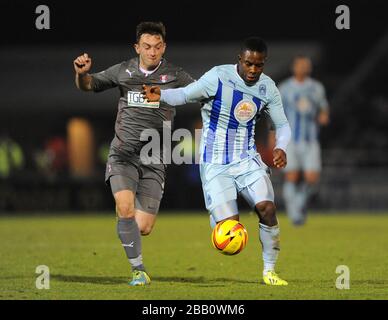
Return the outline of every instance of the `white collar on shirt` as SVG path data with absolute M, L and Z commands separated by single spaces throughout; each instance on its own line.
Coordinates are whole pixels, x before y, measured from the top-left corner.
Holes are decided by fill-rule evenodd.
M 162 62 L 162 60 L 161 60 L 156 68 L 152 70 L 146 70 L 142 68 L 139 65 L 139 69 L 145 76 L 146 77 L 157 71 L 157 70 L 160 66 Z

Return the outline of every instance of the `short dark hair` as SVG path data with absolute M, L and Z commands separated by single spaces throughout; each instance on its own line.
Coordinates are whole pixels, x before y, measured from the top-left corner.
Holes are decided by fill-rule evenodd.
M 160 35 L 162 38 L 164 42 L 166 38 L 166 29 L 163 23 L 161 22 L 142 22 L 137 25 L 136 30 L 136 41 L 139 42 L 141 35 L 143 34 Z
M 242 45 L 241 48 L 241 53 L 247 50 L 252 51 L 254 51 L 267 54 L 267 46 L 264 40 L 258 37 L 249 37 L 244 40 Z

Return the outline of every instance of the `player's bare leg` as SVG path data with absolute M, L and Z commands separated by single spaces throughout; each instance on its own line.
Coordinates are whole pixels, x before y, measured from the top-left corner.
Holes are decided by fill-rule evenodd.
M 142 259 L 141 250 L 141 237 L 139 227 L 135 218 L 135 210 L 134 206 L 135 200 L 135 196 L 133 192 L 129 190 L 124 190 L 114 193 L 116 205 L 116 210 L 118 218 L 117 227 L 117 231 L 133 271 L 133 278 L 129 285 L 142 285 L 149 284 L 150 280 L 147 274 L 146 274 Z
M 133 192 L 129 190 L 122 190 L 115 193 L 114 196 L 115 201 L 116 205 L 116 211 L 119 218 L 134 218 L 135 214 L 135 210 L 134 206 L 135 200 L 135 196 Z
M 279 250 L 280 252 L 279 235 L 280 231 L 276 214 L 276 207 L 272 201 L 263 201 L 256 204 L 255 209 L 259 218 L 259 233 L 260 241 L 262 245 L 264 266 L 263 273 L 263 279 L 265 284 L 270 285 L 287 285 L 287 282 L 279 277 L 275 272 L 275 266 L 278 256 Z
M 142 236 L 145 236 L 150 234 L 156 221 L 156 215 L 154 214 L 148 213 L 144 211 L 137 209 L 135 209 L 135 218 Z

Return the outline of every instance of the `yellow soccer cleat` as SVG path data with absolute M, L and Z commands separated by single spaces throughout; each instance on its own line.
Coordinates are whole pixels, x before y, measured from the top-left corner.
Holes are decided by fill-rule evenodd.
M 151 282 L 150 278 L 145 271 L 142 271 L 136 270 L 134 271 L 133 272 L 133 279 L 129 283 L 130 286 L 142 286 L 149 285 Z
M 264 275 L 263 276 L 263 280 L 266 285 L 279 286 L 284 286 L 288 285 L 288 282 L 282 279 L 273 271 L 269 271 Z

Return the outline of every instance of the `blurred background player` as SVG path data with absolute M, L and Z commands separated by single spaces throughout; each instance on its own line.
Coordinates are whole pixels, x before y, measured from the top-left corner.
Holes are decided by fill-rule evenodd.
M 320 177 L 321 165 L 321 151 L 319 143 L 319 126 L 326 126 L 329 122 L 329 108 L 323 85 L 318 81 L 310 77 L 312 69 L 312 63 L 309 57 L 301 55 L 294 57 L 292 68 L 293 76 L 283 81 L 279 86 L 285 111 L 292 130 L 292 138 L 287 150 L 288 164 L 284 170 L 285 174 L 285 181 L 283 187 L 283 193 L 286 209 L 288 216 L 294 225 L 303 225 L 306 219 L 307 207 L 308 201 L 311 195 L 317 192 L 316 188 Z
M 268 285 L 285 285 L 289 284 L 275 273 L 275 266 L 280 248 L 279 243 L 279 228 L 274 201 L 274 193 L 272 184 L 266 171 L 267 167 L 256 150 L 254 136 L 256 116 L 263 111 L 268 113 L 276 130 L 276 145 L 273 151 L 273 162 L 277 168 L 284 168 L 287 162 L 285 151 L 291 134 L 287 119 L 284 112 L 279 92 L 272 79 L 262 73 L 267 56 L 267 46 L 263 40 L 256 37 L 245 39 L 238 56 L 238 64 L 216 66 L 206 73 L 197 81 L 183 88 L 163 90 L 156 86 L 149 87 L 144 86 L 145 97 L 150 101 L 164 101 L 171 105 L 180 105 L 191 102 L 205 102 L 201 110 L 203 125 L 200 150 L 200 172 L 206 207 L 209 211 L 211 224 L 213 228 L 218 222 L 229 219 L 239 220 L 239 211 L 237 205 L 237 195 L 240 194 L 256 212 L 259 218 L 259 235 L 263 250 L 264 269 L 263 274 L 264 283 Z
M 194 81 L 186 72 L 166 61 L 163 57 L 166 47 L 165 37 L 166 33 L 164 25 L 159 22 L 143 22 L 137 25 L 135 50 L 139 56 L 115 65 L 99 73 L 88 74 L 93 60 L 85 53 L 74 60 L 74 66 L 76 73 L 76 85 L 80 90 L 99 92 L 111 88 L 118 87 L 120 91 L 120 98 L 118 104 L 118 111 L 115 128 L 115 136 L 111 144 L 106 169 L 105 182 L 110 185 L 116 204 L 118 234 L 133 270 L 133 278 L 129 285 L 146 285 L 151 282 L 143 264 L 141 246 L 141 235 L 149 235 L 155 222 L 164 188 L 166 166 L 162 160 L 163 148 L 160 153 L 159 164 L 144 165 L 140 158 L 140 151 L 147 141 L 140 141 L 140 134 L 147 129 L 156 129 L 162 137 L 163 121 L 172 121 L 176 110 L 166 103 L 150 104 L 141 97 L 142 83 L 157 84 L 164 88 L 171 88 L 182 87 Z

